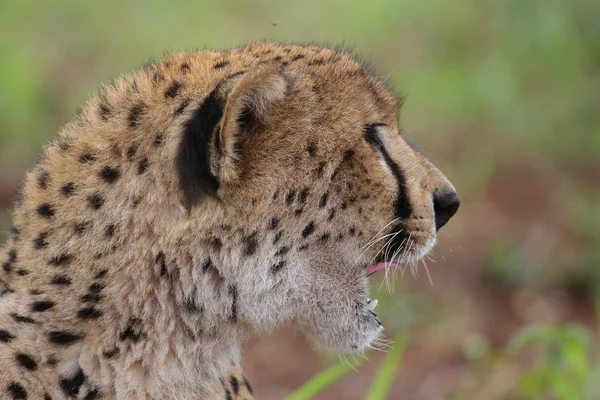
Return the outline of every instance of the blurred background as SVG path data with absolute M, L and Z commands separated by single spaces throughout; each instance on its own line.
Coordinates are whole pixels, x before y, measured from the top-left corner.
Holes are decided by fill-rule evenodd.
M 597 322 L 600 300 L 600 2 L 596 0 L 463 0 L 275 1 L 113 1 L 94 2 L 55 0 L 50 2 L 5 0 L 0 2 L 0 242 L 8 236 L 9 216 L 19 183 L 45 141 L 49 141 L 99 85 L 168 51 L 231 47 L 262 39 L 301 42 L 347 43 L 374 64 L 380 75 L 407 97 L 401 114 L 404 130 L 454 182 L 463 202 L 457 215 L 441 233 L 438 247 L 427 261 L 431 284 L 422 263 L 415 277 L 408 273 L 396 280 L 391 295 L 384 285 L 376 295 L 389 340 L 401 333 L 403 352 L 388 399 L 600 399 L 600 369 Z M 315 352 L 301 335 L 283 328 L 266 337 L 252 339 L 245 347 L 245 370 L 260 400 L 282 399 L 339 359 Z M 320 394 L 317 399 L 364 399 L 386 355 L 375 351 L 357 367 Z

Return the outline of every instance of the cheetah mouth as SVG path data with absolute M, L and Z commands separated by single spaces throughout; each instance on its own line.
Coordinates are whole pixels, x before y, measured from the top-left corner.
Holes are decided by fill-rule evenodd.
M 397 269 L 401 266 L 396 262 L 383 261 L 367 266 L 365 270 L 365 275 L 368 277 L 380 271 L 386 271 L 393 269 Z M 367 297 L 366 302 L 366 307 L 369 311 L 381 325 L 381 322 L 378 316 L 375 312 L 375 309 L 378 303 L 378 299 L 371 299 Z
M 378 262 L 380 263 L 373 264 L 367 267 L 365 272 L 367 277 L 369 277 L 374 274 L 380 271 L 384 270 L 386 271 L 391 269 L 395 269 L 399 268 L 399 264 L 396 262 Z

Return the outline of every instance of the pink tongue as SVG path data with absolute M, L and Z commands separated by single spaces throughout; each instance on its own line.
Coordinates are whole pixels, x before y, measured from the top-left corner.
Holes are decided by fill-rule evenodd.
M 381 270 L 398 268 L 398 264 L 394 262 L 390 263 L 391 262 L 381 262 L 376 264 L 368 266 L 366 270 L 366 275 L 369 276 Z

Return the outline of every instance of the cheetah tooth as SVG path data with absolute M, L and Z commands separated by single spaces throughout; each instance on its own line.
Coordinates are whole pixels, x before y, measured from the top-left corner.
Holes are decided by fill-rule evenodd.
M 371 310 L 372 311 L 374 311 L 376 306 L 377 306 L 378 302 L 377 298 L 372 300 L 368 299 L 367 302 L 367 308 Z

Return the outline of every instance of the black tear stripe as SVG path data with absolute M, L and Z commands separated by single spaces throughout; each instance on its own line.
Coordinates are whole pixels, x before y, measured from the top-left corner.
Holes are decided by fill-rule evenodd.
M 203 197 L 215 194 L 219 187 L 219 181 L 212 173 L 210 169 L 211 156 L 210 151 L 210 142 L 217 123 L 221 120 L 224 106 L 224 101 L 218 98 L 219 85 L 206 98 L 193 114 L 192 118 L 185 123 L 183 136 L 176 159 L 176 167 L 180 185 L 188 207 L 196 205 Z
M 412 212 L 412 208 L 407 196 L 406 195 L 406 179 L 403 172 L 390 156 L 378 135 L 376 128 L 385 124 L 377 123 L 366 125 L 364 129 L 365 131 L 364 138 L 374 150 L 380 153 L 391 170 L 397 181 L 398 185 L 398 196 L 394 204 L 395 213 L 395 217 L 405 219 L 409 217 Z

